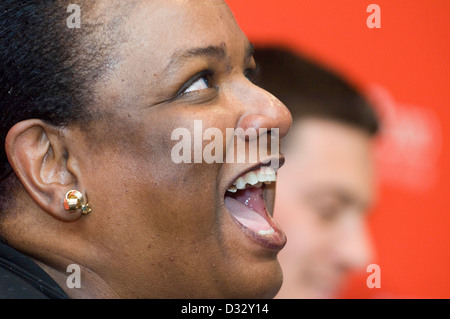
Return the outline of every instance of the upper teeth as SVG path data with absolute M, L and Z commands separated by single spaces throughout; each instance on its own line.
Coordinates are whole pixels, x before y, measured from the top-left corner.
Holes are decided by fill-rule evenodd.
M 237 192 L 238 189 L 245 189 L 249 185 L 255 187 L 261 187 L 262 183 L 269 184 L 274 181 L 276 181 L 276 171 L 271 167 L 262 167 L 255 171 L 251 171 L 240 177 L 234 182 L 232 186 L 227 189 L 230 192 Z

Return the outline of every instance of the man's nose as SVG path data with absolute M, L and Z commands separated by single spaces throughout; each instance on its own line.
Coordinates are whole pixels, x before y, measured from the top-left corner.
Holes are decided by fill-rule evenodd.
M 336 243 L 336 248 L 335 255 L 342 267 L 348 270 L 361 270 L 368 265 L 373 256 L 373 251 L 368 229 L 365 220 L 362 218 L 355 218 L 346 225 L 345 229 L 342 229 L 341 235 L 339 239 Z

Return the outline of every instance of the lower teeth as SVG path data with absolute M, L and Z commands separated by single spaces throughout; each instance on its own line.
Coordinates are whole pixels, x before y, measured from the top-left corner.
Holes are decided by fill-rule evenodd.
M 274 229 L 272 228 L 269 230 L 261 230 L 257 232 L 261 235 L 269 235 L 274 233 Z

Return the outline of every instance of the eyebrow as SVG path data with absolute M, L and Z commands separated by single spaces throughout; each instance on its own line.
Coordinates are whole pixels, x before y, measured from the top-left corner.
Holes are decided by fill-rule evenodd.
M 190 59 L 188 58 L 199 56 L 214 57 L 218 58 L 223 59 L 226 57 L 226 49 L 225 45 L 221 45 L 223 46 L 212 46 L 196 48 L 191 49 L 183 53 L 183 54 L 178 58 L 182 60 L 185 59 Z
M 221 44 L 220 46 L 212 46 L 192 48 L 185 51 L 177 50 L 172 56 L 168 65 L 164 69 L 164 73 L 173 68 L 177 66 L 182 64 L 188 60 L 195 57 L 204 57 L 215 58 L 223 60 L 227 58 L 227 50 L 225 44 Z M 249 42 L 246 49 L 245 54 L 245 64 L 249 63 L 250 60 L 254 54 L 255 50 L 253 44 Z
M 310 198 L 319 196 L 330 195 L 337 197 L 340 201 L 346 205 L 354 205 L 356 206 L 367 214 L 367 211 L 369 207 L 369 203 L 362 201 L 356 200 L 354 196 L 353 196 L 346 190 L 339 187 L 328 187 L 320 189 L 316 189 L 310 192 L 308 195 Z

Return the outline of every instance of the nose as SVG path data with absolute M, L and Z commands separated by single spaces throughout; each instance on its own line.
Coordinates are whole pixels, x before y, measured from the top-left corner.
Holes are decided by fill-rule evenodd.
M 288 132 L 292 123 L 292 117 L 286 106 L 274 96 L 270 93 L 250 82 L 235 85 L 233 88 L 234 97 L 240 105 L 241 114 L 236 127 L 245 130 L 250 128 L 258 131 L 265 128 L 268 132 L 275 128 L 279 130 L 279 139 L 283 138 Z
M 361 270 L 368 265 L 373 256 L 372 247 L 370 238 L 366 223 L 364 219 L 355 217 L 347 222 L 338 239 L 335 243 L 335 257 L 341 268 L 348 271 L 353 270 Z

